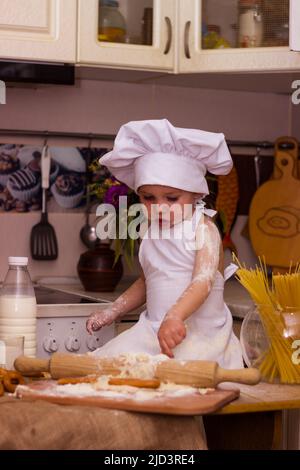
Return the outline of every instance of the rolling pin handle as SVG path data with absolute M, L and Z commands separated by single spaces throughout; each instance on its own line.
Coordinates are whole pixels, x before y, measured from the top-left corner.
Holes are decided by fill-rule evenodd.
M 50 370 L 50 360 L 48 359 L 44 359 L 32 358 L 24 356 L 19 356 L 14 362 L 14 368 L 23 375 L 24 375 L 28 374 L 29 376 L 35 373 L 42 372 L 49 372 Z
M 237 370 L 231 369 L 223 369 L 219 367 L 216 373 L 216 385 L 222 382 L 229 382 L 240 383 L 250 385 L 254 385 L 260 382 L 261 378 L 261 375 L 258 369 L 253 368 L 235 369 Z

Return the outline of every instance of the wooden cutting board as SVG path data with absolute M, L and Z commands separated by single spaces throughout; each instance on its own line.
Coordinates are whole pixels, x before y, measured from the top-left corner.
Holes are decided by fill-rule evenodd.
M 24 386 L 18 387 L 16 394 L 17 398 L 33 401 L 42 400 L 56 404 L 69 405 L 96 406 L 95 407 L 115 409 L 119 410 L 172 415 L 201 415 L 215 412 L 233 400 L 239 397 L 240 392 L 239 389 L 231 390 L 224 390 L 218 388 L 203 395 L 197 393 L 180 396 L 160 396 L 145 400 L 139 400 L 131 398 L 115 397 L 116 398 L 101 396 L 101 391 L 97 396 L 94 395 L 81 397 L 79 396 L 62 396 L 54 391 L 56 381 L 40 381 Z
M 277 143 L 275 150 L 275 158 L 274 177 L 265 183 L 258 189 L 253 198 L 250 206 L 249 219 L 250 238 L 255 252 L 258 256 L 265 258 L 267 264 L 274 267 L 283 268 L 289 268 L 291 261 L 294 266 L 300 259 L 300 181 L 297 176 L 298 174 L 298 143 L 294 139 L 290 139 L 292 143 L 295 143 L 293 150 L 284 151 L 279 149 L 280 139 Z M 285 141 L 290 140 L 285 137 Z

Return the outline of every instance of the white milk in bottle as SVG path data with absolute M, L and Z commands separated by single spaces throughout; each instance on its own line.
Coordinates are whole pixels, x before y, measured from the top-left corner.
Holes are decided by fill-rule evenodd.
M 28 263 L 28 258 L 19 258 L 9 257 L 9 269 L 0 292 L 0 336 L 11 337 L 24 336 L 24 353 L 26 356 L 35 357 L 36 353 L 36 314 L 37 310 L 35 294 L 27 267 Z

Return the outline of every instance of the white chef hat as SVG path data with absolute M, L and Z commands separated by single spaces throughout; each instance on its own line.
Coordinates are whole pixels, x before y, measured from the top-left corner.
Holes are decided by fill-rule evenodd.
M 209 193 L 205 175 L 207 171 L 217 175 L 228 174 L 232 168 L 232 159 L 223 134 L 192 129 L 176 128 L 166 119 L 160 120 L 133 121 L 121 126 L 115 141 L 113 150 L 101 157 L 100 164 L 105 165 L 117 179 L 136 191 L 143 185 L 162 185 L 197 193 L 207 194 Z

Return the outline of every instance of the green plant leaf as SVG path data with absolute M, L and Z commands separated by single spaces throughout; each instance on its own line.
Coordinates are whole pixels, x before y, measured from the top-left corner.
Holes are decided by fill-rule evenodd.
M 113 267 L 115 266 L 119 259 L 122 253 L 121 240 L 117 239 L 115 239 L 115 257 Z

